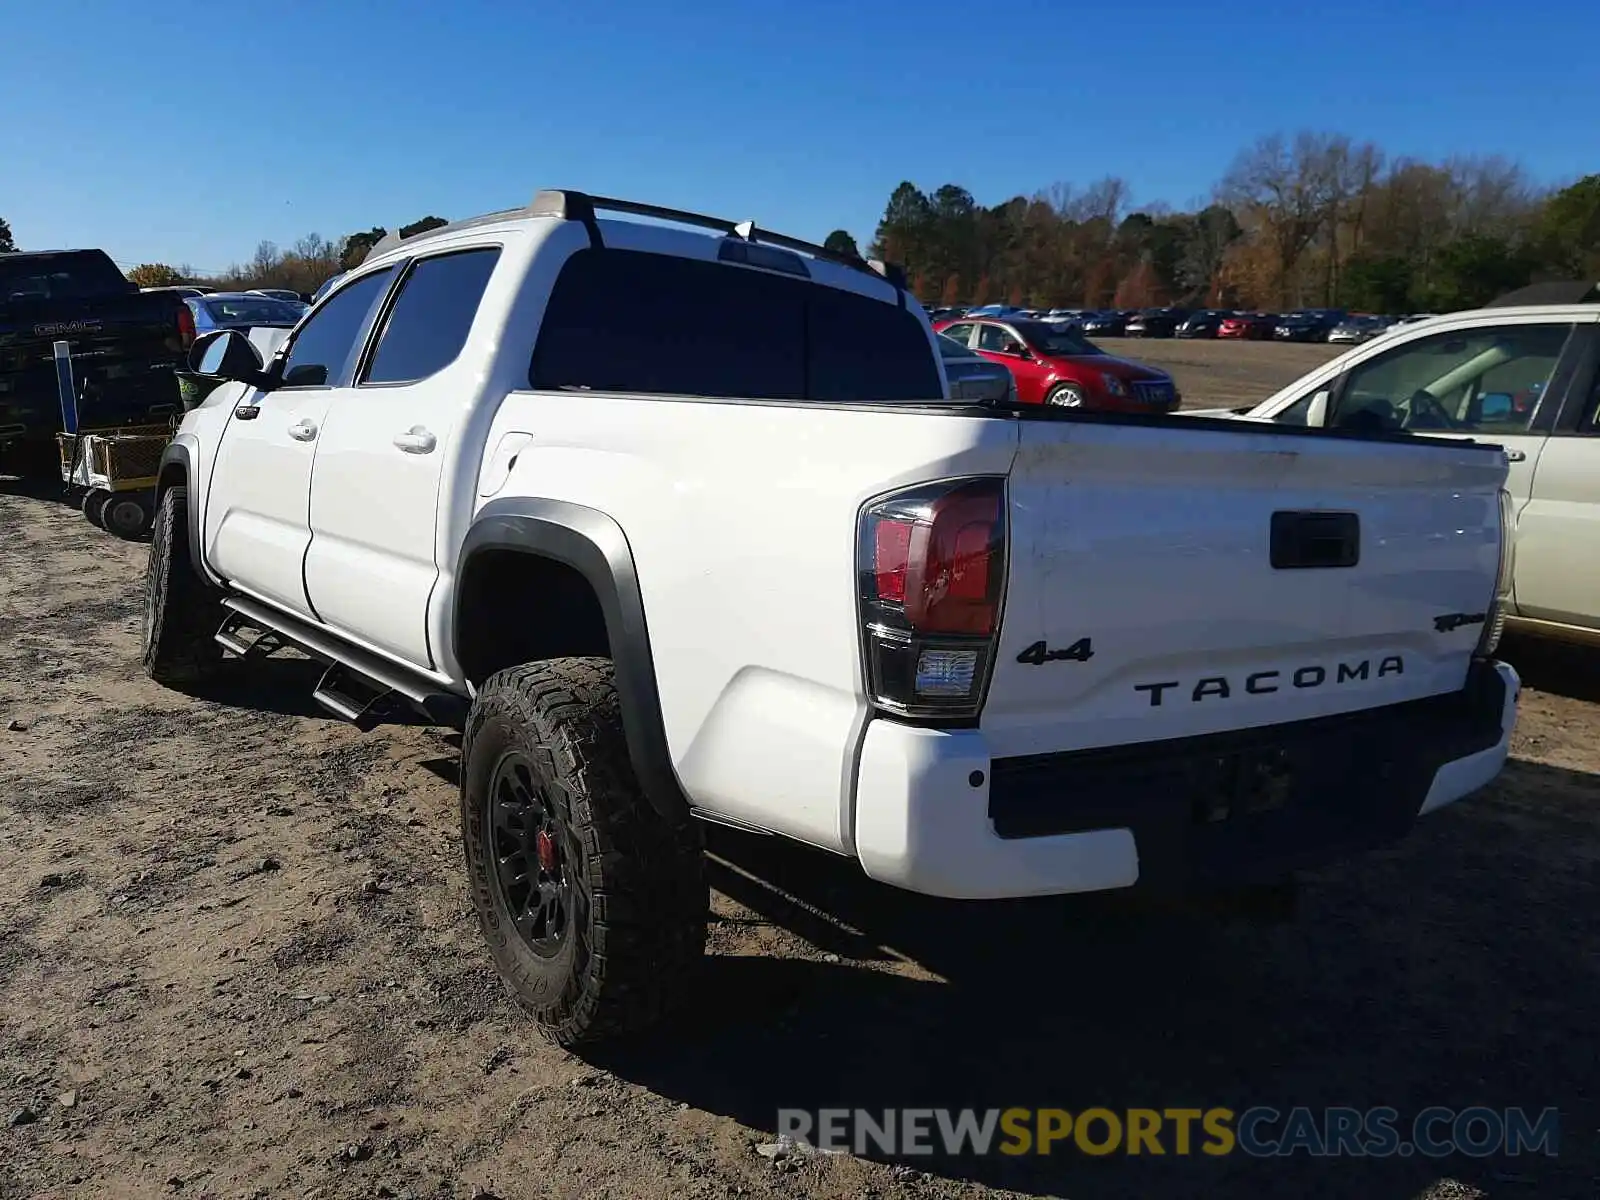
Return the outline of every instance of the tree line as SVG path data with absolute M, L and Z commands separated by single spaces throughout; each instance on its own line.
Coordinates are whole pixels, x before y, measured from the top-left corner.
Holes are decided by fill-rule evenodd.
M 1066 182 L 986 208 L 966 188 L 949 182 L 928 193 L 904 181 L 892 193 L 866 253 L 904 265 L 923 303 L 1136 308 L 1168 304 L 1271 309 L 1329 306 L 1376 312 L 1446 311 L 1479 305 L 1508 290 L 1545 278 L 1600 280 L 1600 173 L 1560 188 L 1537 187 L 1516 164 L 1497 157 L 1458 157 L 1435 163 L 1387 156 L 1376 146 L 1333 133 L 1265 136 L 1236 157 L 1205 204 L 1183 212 L 1161 205 L 1134 206 L 1126 182 L 1112 176 L 1080 188 Z M 828 244 L 841 250 L 854 247 L 847 231 L 835 230 Z
M 328 279 L 359 265 L 373 246 L 389 232 L 385 227 L 375 227 L 330 241 L 318 234 L 307 235 L 285 250 L 270 241 L 261 241 L 250 261 L 233 264 L 224 271 L 209 275 L 186 264 L 142 263 L 125 272 L 129 280 L 144 288 L 196 283 L 230 291 L 270 287 L 310 294 Z M 429 215 L 398 229 L 403 238 L 448 224 L 443 218 Z M 17 251 L 9 224 L 0 217 L 0 253 Z
M 964 187 L 949 182 L 928 193 L 905 181 L 892 192 L 866 254 L 904 265 L 922 302 L 1131 308 L 1171 304 L 1277 309 L 1326 305 L 1375 312 L 1445 311 L 1479 304 L 1536 279 L 1600 279 L 1600 173 L 1559 188 L 1536 186 L 1519 166 L 1500 157 L 1457 157 L 1438 162 L 1388 157 L 1379 147 L 1338 133 L 1267 135 L 1237 155 L 1205 203 L 1185 212 L 1160 204 L 1134 205 L 1126 181 L 1111 176 L 1081 187 L 1066 182 L 986 208 Z M 311 233 L 286 250 L 264 240 L 250 260 L 208 277 L 187 266 L 145 262 L 128 273 L 141 287 L 195 282 L 221 288 L 276 287 L 311 293 L 327 279 L 358 264 L 388 230 L 375 226 L 332 241 Z M 837 253 L 857 255 L 857 241 L 838 228 L 823 243 Z M 407 236 L 447 223 L 431 214 L 398 230 Z M 7 223 L 0 219 L 0 252 L 16 249 Z

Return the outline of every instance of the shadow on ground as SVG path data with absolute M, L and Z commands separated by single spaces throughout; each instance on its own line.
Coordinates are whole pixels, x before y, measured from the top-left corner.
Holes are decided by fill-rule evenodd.
M 1592 703 L 1600 702 L 1600 649 L 1546 639 L 1507 635 L 1499 651 L 1501 657 L 1516 667 L 1525 685 L 1533 689 Z
M 1194 1195 L 1413 1196 L 1449 1177 L 1497 1194 L 1590 1195 L 1597 1172 L 1592 998 L 1600 993 L 1600 873 L 1593 868 L 1600 781 L 1589 775 L 1516 761 L 1493 791 L 1424 821 L 1402 846 L 1309 877 L 1297 919 L 1271 927 L 1093 898 L 1018 903 L 946 904 L 870 883 L 851 862 L 717 829 L 713 841 L 713 886 L 845 961 L 711 957 L 701 1007 L 677 1035 L 612 1053 L 604 1065 L 669 1097 L 773 1131 L 779 1107 L 1127 1107 L 1392 1106 L 1407 1119 L 1428 1105 L 1563 1108 L 1561 1157 L 1329 1160 L 1186 1156 L 1144 1157 L 1091 1158 L 1066 1147 L 1048 1158 L 903 1159 L 935 1174 L 1027 1192 L 1077 1197 Z M 944 982 L 891 971 L 901 955 Z

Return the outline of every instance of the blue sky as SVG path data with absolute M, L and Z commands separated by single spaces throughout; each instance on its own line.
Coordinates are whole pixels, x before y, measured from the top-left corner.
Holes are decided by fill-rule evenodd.
M 1405 0 L 1275 4 L 1267 0 L 1013 0 L 1005 4 L 692 1 L 684 4 L 373 0 L 208 4 L 98 0 L 6 4 L 0 95 L 0 210 L 23 248 L 101 245 L 122 263 L 159 260 L 216 270 L 249 256 L 261 238 L 287 245 L 309 231 L 329 237 L 436 213 L 449 219 L 520 203 L 540 186 L 567 186 L 716 213 L 817 240 L 842 225 L 866 243 L 895 184 L 961 182 L 986 204 L 1065 180 L 1084 184 L 1111 173 L 1129 180 L 1135 200 L 1185 204 L 1206 194 L 1238 149 L 1264 133 L 1311 128 L 1373 139 L 1391 153 L 1434 158 L 1456 153 L 1505 153 L 1542 181 L 1563 182 L 1600 168 L 1600 75 L 1586 66 L 1600 40 L 1600 4 L 1578 0 Z M 1558 67 L 1565 47 L 1584 47 L 1573 69 Z

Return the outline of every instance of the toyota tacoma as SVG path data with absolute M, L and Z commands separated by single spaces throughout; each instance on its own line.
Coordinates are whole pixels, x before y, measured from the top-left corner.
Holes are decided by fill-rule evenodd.
M 199 339 L 190 366 L 224 382 L 184 418 L 162 466 L 147 580 L 142 659 L 153 679 L 183 689 L 291 646 L 324 663 L 316 701 L 357 722 L 395 701 L 462 729 L 459 801 L 466 871 L 487 948 L 513 993 L 551 1037 L 569 1046 L 648 1027 L 688 992 L 707 929 L 703 821 L 783 837 L 854 859 L 870 878 L 920 893 L 973 900 L 1132 888 L 1177 892 L 1261 884 L 1405 834 L 1416 818 L 1484 786 L 1504 763 L 1519 695 L 1516 674 L 1492 658 L 1506 583 L 1505 455 L 1497 446 L 1411 436 L 950 398 L 933 330 L 898 270 L 733 221 L 568 191 L 542 192 L 527 206 L 380 243 L 315 306 L 268 362 L 235 330 Z

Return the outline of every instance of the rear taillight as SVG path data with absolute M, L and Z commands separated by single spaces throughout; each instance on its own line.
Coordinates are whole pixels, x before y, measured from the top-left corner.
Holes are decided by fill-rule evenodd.
M 1476 653 L 1480 657 L 1489 657 L 1497 648 L 1503 635 L 1508 607 L 1512 599 L 1515 557 L 1515 515 L 1512 497 L 1509 491 L 1502 488 L 1499 494 L 1500 526 L 1500 552 L 1494 594 Z
M 979 477 L 921 486 L 870 502 L 861 515 L 859 537 L 859 599 L 868 692 L 875 704 L 891 713 L 916 717 L 975 717 L 982 704 L 999 629 L 1006 568 L 1005 489 L 1002 477 Z
M 180 340 L 182 346 L 185 350 L 193 343 L 196 337 L 196 327 L 193 313 L 186 304 L 180 303 L 177 312 L 177 316 Z

